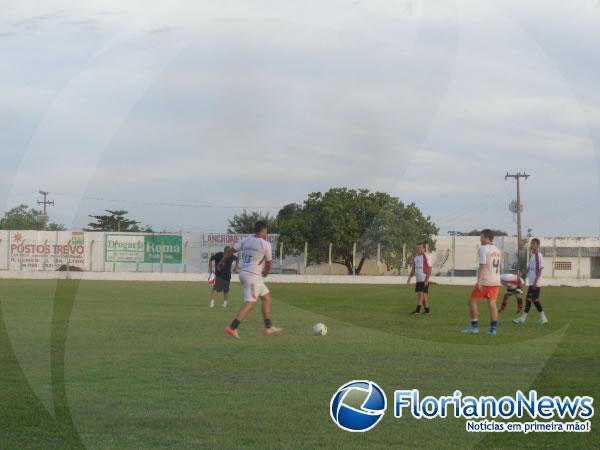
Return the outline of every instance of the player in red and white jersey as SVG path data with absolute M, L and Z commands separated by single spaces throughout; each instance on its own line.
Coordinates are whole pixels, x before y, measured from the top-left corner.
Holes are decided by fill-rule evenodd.
M 529 285 L 527 293 L 525 308 L 523 312 L 519 318 L 512 321 L 519 326 L 524 324 L 531 307 L 532 303 L 535 304 L 536 308 L 540 315 L 540 323 L 544 325 L 548 323 L 548 320 L 543 309 L 540 301 L 542 272 L 543 272 L 543 257 L 540 251 L 540 240 L 536 238 L 533 238 L 530 243 L 530 247 L 531 255 L 528 268 L 528 279 Z
M 514 295 L 517 300 L 517 314 L 521 314 L 523 310 L 523 288 L 525 284 L 524 277 L 519 270 L 516 274 L 505 274 L 501 275 L 501 284 L 507 288 L 502 301 L 502 303 L 499 309 L 499 314 L 505 311 L 508 305 L 509 298 Z
M 230 253 L 241 252 L 241 261 L 239 278 L 243 288 L 244 303 L 236 317 L 225 330 L 228 335 L 239 339 L 238 328 L 240 324 L 247 316 L 254 307 L 258 298 L 262 299 L 262 312 L 265 326 L 264 334 L 268 336 L 281 333 L 283 329 L 272 326 L 271 315 L 271 296 L 267 287 L 264 283 L 263 278 L 267 277 L 272 267 L 272 246 L 266 239 L 268 231 L 265 221 L 258 221 L 255 226 L 255 234 L 235 244 Z
M 407 280 L 407 284 L 410 284 L 411 278 L 415 275 L 416 282 L 415 291 L 417 294 L 418 300 L 416 308 L 411 314 L 421 314 L 421 308 L 423 308 L 423 314 L 430 314 L 430 308 L 428 296 L 429 286 L 429 279 L 432 269 L 425 251 L 425 243 L 418 243 L 416 249 L 416 255 L 413 260 L 412 268 Z
M 489 334 L 495 337 L 497 329 L 498 313 L 496 303 L 500 288 L 501 282 L 500 268 L 502 257 L 501 251 L 493 244 L 494 234 L 490 229 L 484 229 L 481 233 L 480 238 L 481 246 L 479 250 L 479 267 L 478 280 L 472 291 L 469 302 L 471 318 L 471 326 L 462 331 L 467 334 L 475 334 L 479 333 L 478 321 L 479 315 L 479 311 L 478 302 L 483 299 L 487 299 L 490 313 L 491 322 Z

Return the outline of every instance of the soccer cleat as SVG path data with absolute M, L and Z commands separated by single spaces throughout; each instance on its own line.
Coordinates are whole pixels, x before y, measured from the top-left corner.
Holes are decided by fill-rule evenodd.
M 228 304 L 227 301 L 224 301 L 222 305 L 223 308 L 226 308 Z
M 264 331 L 264 335 L 267 336 L 279 335 L 282 334 L 283 330 L 283 328 L 273 327 L 269 328 L 265 328 Z
M 525 322 L 520 318 L 516 319 L 513 319 L 512 322 L 513 324 L 518 325 L 524 325 Z
M 545 325 L 549 323 L 548 319 L 546 318 L 542 318 L 544 319 L 541 319 L 537 322 L 541 325 Z
M 488 335 L 492 336 L 496 336 L 497 334 L 497 330 L 495 329 L 491 329 L 488 331 Z
M 232 329 L 231 327 L 227 327 L 226 326 L 225 331 L 228 335 L 237 339 L 240 339 L 240 337 L 237 329 Z
M 214 300 L 211 300 L 209 306 L 211 308 L 212 308 L 216 305 L 215 304 Z
M 417 315 L 421 314 L 421 312 L 416 310 L 413 311 L 408 314 L 411 315 Z
M 479 328 L 477 327 L 471 327 L 464 329 L 462 332 L 465 334 L 478 334 L 479 332 Z

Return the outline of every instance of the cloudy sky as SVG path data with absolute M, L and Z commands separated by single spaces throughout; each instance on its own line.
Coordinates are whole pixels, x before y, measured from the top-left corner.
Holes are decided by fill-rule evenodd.
M 52 192 L 51 220 L 79 229 L 89 222 L 87 215 L 109 208 L 127 209 L 137 219 L 160 230 L 224 231 L 229 217 L 243 208 L 273 212 L 286 203 L 303 201 L 307 193 L 336 186 L 361 187 L 389 192 L 408 202 L 414 202 L 440 226 L 442 232 L 486 227 L 516 229 L 508 204 L 515 194 L 515 181 L 503 179 L 507 171 L 525 170 L 532 176 L 523 183 L 524 225 L 540 235 L 600 235 L 600 0 L 544 1 L 304 0 L 298 3 L 267 0 L 172 1 L 48 0 L 43 2 L 3 0 L 0 21 L 0 205 L 35 204 L 39 188 Z

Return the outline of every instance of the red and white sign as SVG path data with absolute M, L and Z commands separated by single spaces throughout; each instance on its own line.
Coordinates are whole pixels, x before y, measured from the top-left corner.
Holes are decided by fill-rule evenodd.
M 84 234 L 83 232 L 23 231 L 11 231 L 9 246 L 9 270 L 57 270 L 63 265 L 75 266 L 85 269 L 87 261 Z

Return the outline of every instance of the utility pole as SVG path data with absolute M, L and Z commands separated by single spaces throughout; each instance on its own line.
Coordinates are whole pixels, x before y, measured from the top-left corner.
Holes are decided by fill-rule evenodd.
M 37 201 L 38 206 L 39 205 L 43 205 L 43 213 L 44 229 L 46 229 L 48 220 L 47 207 L 48 206 L 54 206 L 54 201 L 50 201 L 46 199 L 49 194 L 49 192 L 44 191 L 40 190 L 39 192 L 43 197 L 43 201 Z
M 519 259 L 522 255 L 522 249 L 523 245 L 522 240 L 522 228 L 521 215 L 523 208 L 522 208 L 520 192 L 520 179 L 522 178 L 527 179 L 530 175 L 520 171 L 513 174 L 506 173 L 505 180 L 509 178 L 514 178 L 516 181 L 517 194 L 515 211 L 517 215 L 517 226 L 518 248 L 518 253 Z

